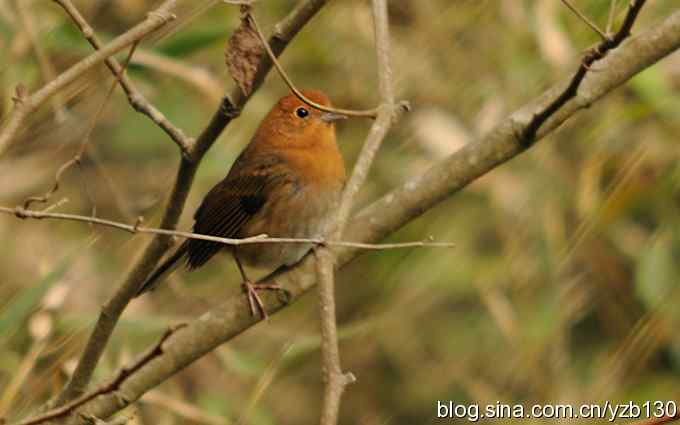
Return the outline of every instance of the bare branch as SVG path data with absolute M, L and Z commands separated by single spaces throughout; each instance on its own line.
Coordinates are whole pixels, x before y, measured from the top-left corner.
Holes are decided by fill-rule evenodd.
M 324 391 L 322 408 L 320 414 L 320 424 L 325 425 L 332 425 L 337 424 L 342 396 L 347 385 L 356 381 L 355 376 L 350 372 L 344 373 L 341 367 L 339 351 L 334 289 L 334 274 L 335 256 L 330 249 L 315 249 L 315 255 L 316 273 L 319 286 L 318 290 L 321 331 L 322 376 L 324 381 Z
M 138 42 L 147 35 L 176 17 L 169 12 L 174 6 L 177 0 L 166 0 L 159 8 L 149 14 L 145 20 L 117 38 L 113 40 L 100 50 L 79 61 L 61 74 L 54 80 L 44 86 L 30 96 L 21 96 L 16 98 L 14 107 L 5 124 L 0 131 L 0 156 L 4 153 L 12 140 L 16 135 L 27 116 L 38 108 L 63 88 L 77 79 L 93 67 L 126 47 Z
M 572 78 L 569 85 L 565 88 L 561 95 L 554 100 L 549 106 L 539 113 L 534 116 L 531 122 L 525 131 L 523 139 L 523 146 L 528 147 L 534 142 L 537 131 L 542 125 L 571 99 L 577 96 L 578 89 L 593 64 L 604 57 L 611 50 L 619 46 L 624 39 L 628 37 L 641 9 L 647 0 L 632 0 L 629 5 L 628 12 L 623 24 L 617 33 L 612 38 L 606 38 L 586 55 L 577 71 Z
M 115 58 L 109 57 L 104 62 L 118 80 L 126 95 L 131 106 L 137 111 L 147 116 L 167 134 L 178 146 L 184 154 L 188 154 L 190 147 L 193 142 L 190 138 L 185 135 L 182 130 L 176 127 L 156 108 L 150 103 L 136 87 L 132 81 L 126 74 L 121 66 Z M 62 7 L 75 23 L 85 38 L 95 50 L 101 50 L 101 43 L 93 29 L 80 13 L 70 0 L 53 0 Z
M 55 219 L 88 223 L 117 229 L 132 233 L 152 234 L 210 241 L 234 246 L 239 245 L 269 243 L 290 243 L 311 244 L 323 246 L 331 246 L 369 250 L 381 250 L 423 247 L 436 248 L 454 248 L 455 244 L 446 242 L 420 241 L 393 243 L 379 243 L 375 244 L 337 240 L 327 240 L 323 238 L 283 238 L 269 237 L 264 234 L 242 239 L 215 237 L 217 236 L 164 229 L 150 228 L 141 226 L 141 217 L 132 225 L 90 216 L 49 212 L 64 202 L 60 202 L 41 211 L 28 210 L 24 207 L 9 208 L 0 206 L 0 213 L 10 214 L 22 219 Z
M 60 187 L 61 183 L 61 175 L 77 162 L 76 156 L 60 166 L 55 175 L 54 182 L 53 186 L 43 195 L 39 196 L 30 196 L 24 201 L 23 208 L 28 209 L 32 204 L 36 202 L 43 203 L 48 202 L 53 194 L 57 192 Z
M 121 75 L 120 73 L 116 75 L 116 79 L 106 95 L 104 100 L 90 121 L 90 124 L 84 136 L 78 151 L 73 157 L 59 168 L 55 176 L 55 182 L 50 190 L 41 196 L 33 196 L 29 197 L 24 201 L 23 208 L 28 209 L 32 203 L 37 202 L 43 203 L 48 202 L 52 195 L 58 191 L 62 174 L 74 165 L 81 166 L 83 156 L 84 156 L 93 130 L 112 94 Z M 136 43 L 132 45 L 124 66 L 120 71 L 124 72 L 138 44 Z M 84 180 L 85 192 L 89 194 L 89 190 L 87 189 L 87 185 Z

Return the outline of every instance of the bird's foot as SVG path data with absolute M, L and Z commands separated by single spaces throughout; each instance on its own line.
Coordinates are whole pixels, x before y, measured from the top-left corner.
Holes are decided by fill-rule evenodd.
M 286 290 L 276 283 L 270 284 L 264 283 L 254 284 L 247 280 L 242 283 L 243 290 L 246 295 L 252 316 L 256 317 L 258 311 L 263 320 L 268 320 L 268 315 L 261 299 L 257 292 L 260 291 L 275 291 L 286 294 L 286 299 L 288 300 L 290 296 L 287 290 Z

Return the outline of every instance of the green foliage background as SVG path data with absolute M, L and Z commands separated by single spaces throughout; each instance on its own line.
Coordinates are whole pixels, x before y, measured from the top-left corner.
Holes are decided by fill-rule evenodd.
M 436 400 L 458 403 L 594 403 L 676 399 L 680 390 L 679 290 L 680 256 L 680 167 L 678 160 L 680 57 L 676 53 L 575 118 L 527 153 L 487 175 L 394 235 L 394 242 L 428 238 L 457 243 L 451 250 L 419 249 L 366 253 L 339 274 L 338 299 L 343 364 L 359 378 L 347 391 L 342 408 L 342 424 L 415 424 L 436 422 Z M 503 1 L 398 0 L 390 3 L 397 96 L 410 101 L 414 109 L 388 137 L 357 204 L 363 205 L 490 130 L 496 122 L 576 69 L 581 52 L 598 41 L 596 35 L 559 3 L 545 0 Z M 59 390 L 67 378 L 97 314 L 149 237 L 79 224 L 54 221 L 22 221 L 2 215 L 0 225 L 0 416 L 22 417 Z M 141 424 L 207 423 L 298 424 L 317 422 L 322 389 L 315 297 L 311 296 L 215 351 L 143 399 L 134 420 Z M 69 169 L 51 203 L 68 198 L 57 210 L 132 222 L 139 216 L 156 226 L 178 162 L 177 149 L 161 130 L 130 108 L 118 88 L 94 126 L 82 167 Z M 238 8 L 217 2 L 179 1 L 178 20 L 142 44 L 128 73 L 145 95 L 177 125 L 195 136 L 207 122 L 225 89 L 233 85 L 224 68 L 224 43 L 238 23 Z M 366 1 L 331 1 L 285 52 L 281 60 L 298 86 L 323 89 L 340 107 L 367 108 L 378 102 L 370 9 Z M 114 79 L 102 65 L 63 93 L 66 120 L 57 123 L 51 104 L 36 113 L 0 164 L 0 205 L 14 206 L 51 188 L 57 169 L 77 152 Z M 131 303 L 96 374 L 103 379 L 156 339 L 168 325 L 192 318 L 239 289 L 238 272 L 226 256 L 191 274 L 177 273 L 159 291 Z M 204 159 L 180 226 L 189 230 L 193 211 L 209 188 L 222 178 L 266 111 L 287 89 L 274 73 Z M 24 27 L 16 18 L 16 1 L 0 2 L 0 113 L 7 114 L 18 82 L 33 91 L 45 82 Z M 57 72 L 65 69 L 91 50 L 55 3 L 20 0 L 29 12 L 39 40 Z M 103 39 L 110 39 L 141 20 L 156 2 L 137 0 L 90 2 L 75 2 Z M 352 119 L 340 125 L 338 135 L 347 164 L 353 164 L 370 123 Z M 270 29 L 296 2 L 279 0 L 258 3 L 255 10 L 264 28 Z M 674 2 L 649 2 L 634 30 L 650 28 L 678 7 Z M 576 5 L 604 28 L 610 1 L 576 1 Z M 622 19 L 626 2 L 619 2 L 615 23 Z M 177 73 L 158 56 L 184 68 Z

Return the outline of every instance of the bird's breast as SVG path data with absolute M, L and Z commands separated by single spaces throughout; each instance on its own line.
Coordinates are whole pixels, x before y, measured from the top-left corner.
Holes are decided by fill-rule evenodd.
M 292 238 L 316 238 L 321 237 L 325 234 L 330 217 L 334 208 L 338 203 L 343 183 L 340 181 L 335 184 L 320 187 L 314 184 L 294 183 L 288 183 L 273 193 L 259 212 L 253 216 L 243 228 L 240 237 L 250 237 L 265 234 L 271 237 Z M 265 243 L 241 245 L 237 249 L 239 257 L 251 266 L 261 268 L 274 268 L 284 265 L 291 265 L 296 263 L 308 252 L 312 245 L 305 243 Z

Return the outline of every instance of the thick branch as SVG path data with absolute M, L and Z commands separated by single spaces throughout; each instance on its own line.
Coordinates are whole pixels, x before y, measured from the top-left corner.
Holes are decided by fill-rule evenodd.
M 75 64 L 52 81 L 30 96 L 18 96 L 15 100 L 15 106 L 7 121 L 0 131 L 0 156 L 4 153 L 21 126 L 25 118 L 66 86 L 80 77 L 96 65 L 127 47 L 138 42 L 147 35 L 176 17 L 170 12 L 174 7 L 176 0 L 167 0 L 156 10 L 148 14 L 144 21 L 113 40 L 104 47 Z
M 564 81 L 507 118 L 484 138 L 468 145 L 421 176 L 408 181 L 356 215 L 346 235 L 348 239 L 372 242 L 380 240 L 497 166 L 508 161 L 523 151 L 521 137 L 531 119 L 563 92 L 569 81 Z M 147 364 L 124 382 L 117 393 L 131 402 L 218 346 L 246 330 L 257 322 L 251 315 L 247 304 L 242 296 L 236 296 L 210 310 L 185 328 L 178 331 L 164 344 L 164 353 Z M 663 22 L 652 29 L 626 42 L 597 63 L 598 72 L 589 73 L 583 82 L 576 97 L 571 100 L 540 128 L 536 135 L 537 140 L 544 137 L 581 109 L 585 108 L 657 61 L 680 48 L 680 12 L 676 12 Z M 316 284 L 314 259 L 308 256 L 297 266 L 287 270 L 277 271 L 264 280 L 273 280 L 289 289 L 292 303 Z M 105 418 L 126 406 L 117 395 L 106 394 L 88 403 L 81 409 L 100 418 Z M 264 295 L 263 299 L 268 312 L 274 313 L 285 306 L 276 297 Z M 350 261 L 358 252 L 352 249 L 339 250 L 338 264 L 342 266 Z M 84 424 L 83 420 L 74 416 L 68 424 Z
M 89 383 L 97 364 L 122 313 L 141 285 L 163 255 L 171 246 L 170 236 L 158 235 L 152 239 L 111 298 L 105 303 L 78 363 L 74 374 L 63 392 L 58 399 L 58 405 L 81 394 Z M 236 87 L 229 96 L 225 96 L 218 110 L 214 113 L 211 120 L 194 144 L 189 155 L 182 157 L 175 181 L 160 227 L 164 229 L 175 229 L 184 206 L 200 161 L 222 132 L 249 99 Z M 327 0 L 303 0 L 293 12 L 277 25 L 275 34 L 269 39 L 272 50 L 278 55 L 302 28 L 325 4 Z M 271 67 L 271 61 L 263 59 L 255 75 L 252 86 L 254 92 L 259 88 Z

